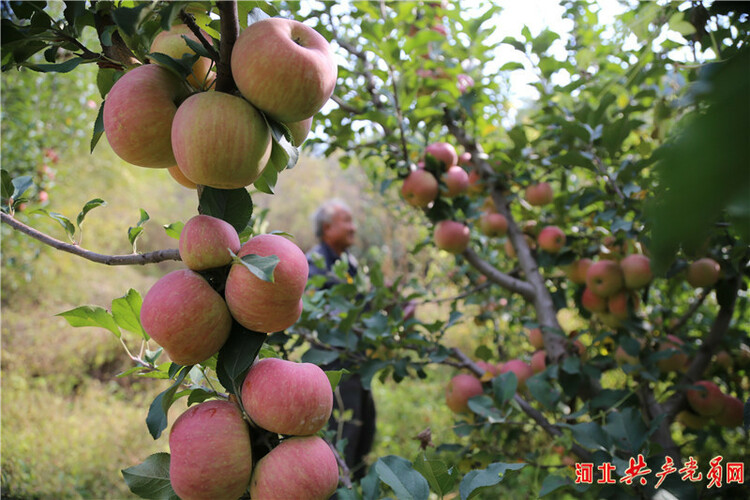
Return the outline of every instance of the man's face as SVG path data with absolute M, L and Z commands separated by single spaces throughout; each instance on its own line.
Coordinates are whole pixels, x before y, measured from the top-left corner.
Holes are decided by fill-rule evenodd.
M 324 231 L 324 239 L 331 247 L 340 252 L 345 250 L 354 243 L 356 231 L 356 227 L 353 221 L 352 214 L 344 208 L 338 207 L 334 213 L 330 223 L 325 226 Z

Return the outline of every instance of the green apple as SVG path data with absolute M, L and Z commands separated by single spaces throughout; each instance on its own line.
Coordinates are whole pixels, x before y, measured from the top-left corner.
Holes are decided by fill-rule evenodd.
M 269 18 L 255 22 L 242 31 L 234 45 L 231 57 L 232 75 L 242 95 L 255 106 L 274 119 L 283 123 L 295 123 L 309 118 L 319 111 L 332 95 L 336 84 L 337 68 L 331 47 L 324 37 L 312 28 L 298 21 L 279 18 Z
M 202 92 L 191 96 L 182 103 L 175 116 L 171 131 L 172 145 L 177 164 L 186 177 L 197 184 L 222 189 L 242 188 L 251 184 L 259 177 L 268 162 L 271 152 L 271 134 L 265 119 L 254 107 L 242 98 L 221 92 Z

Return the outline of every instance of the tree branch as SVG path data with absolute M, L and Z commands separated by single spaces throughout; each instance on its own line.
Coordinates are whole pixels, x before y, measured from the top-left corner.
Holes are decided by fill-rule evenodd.
M 517 392 L 514 397 L 514 401 L 521 407 L 521 409 L 549 434 L 556 437 L 563 434 L 560 428 L 548 421 L 543 414 L 534 408 L 522 397 Z M 486 372 L 480 367 L 464 353 L 457 348 L 451 348 L 451 355 L 459 361 L 461 366 L 469 369 L 480 378 Z M 590 452 L 581 446 L 574 443 L 571 447 L 571 451 L 583 460 L 588 461 L 592 461 L 592 456 Z
M 673 334 L 680 330 L 687 322 L 697 311 L 699 307 L 703 304 L 712 289 L 703 289 L 701 294 L 698 299 L 693 302 L 686 313 L 682 315 L 679 319 L 674 325 L 669 327 L 666 331 L 667 334 Z
M 115 30 L 111 36 L 111 45 L 106 45 L 101 42 L 101 38 L 108 26 L 111 26 L 115 24 L 110 15 L 101 11 L 96 10 L 96 2 L 92 2 L 92 7 L 96 12 L 94 16 L 95 26 L 96 31 L 101 44 L 104 56 L 109 60 L 116 61 L 123 67 L 128 67 L 140 65 L 141 63 L 135 56 L 120 35 L 119 31 Z M 107 64 L 105 61 L 98 64 L 103 65 Z
M 239 24 L 236 0 L 223 0 L 217 2 L 218 9 L 220 14 L 220 27 L 221 35 L 219 55 L 219 59 L 217 62 L 217 70 L 216 91 L 229 93 L 233 93 L 237 88 L 232 76 L 230 63 L 232 50 L 235 43 L 239 35 Z
M 168 249 L 140 254 L 116 255 L 108 255 L 96 253 L 85 249 L 77 245 L 66 243 L 39 231 L 19 221 L 13 217 L 5 213 L 0 213 L 1 221 L 14 229 L 23 233 L 39 241 L 56 249 L 73 254 L 94 262 L 109 265 L 142 265 L 161 262 L 170 260 L 177 261 L 181 260 L 178 249 Z
M 536 293 L 533 287 L 529 283 L 513 277 L 501 272 L 484 260 L 471 248 L 467 248 L 463 254 L 468 262 L 491 281 L 512 292 L 521 294 L 526 300 L 534 301 Z

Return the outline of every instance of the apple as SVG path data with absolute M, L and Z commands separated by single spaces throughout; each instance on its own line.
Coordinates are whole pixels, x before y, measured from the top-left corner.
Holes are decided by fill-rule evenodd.
M 628 318 L 629 304 L 633 310 L 637 310 L 639 306 L 639 299 L 637 295 L 626 291 L 621 291 L 608 298 L 607 303 L 608 312 L 613 315 L 617 319 L 622 321 Z
M 172 26 L 169 30 L 158 33 L 151 44 L 150 53 L 162 53 L 178 60 L 187 54 L 196 54 L 187 44 L 183 37 L 184 36 L 196 42 L 199 42 L 198 38 L 190 29 L 187 25 L 181 24 L 177 24 Z M 202 89 L 207 80 L 212 63 L 211 59 L 204 57 L 200 57 L 194 64 L 192 68 L 192 73 L 187 78 L 188 83 L 196 89 Z M 200 30 L 205 39 L 210 42 L 211 38 L 205 31 Z
M 233 499 L 240 498 L 246 490 L 250 481 L 252 470 L 251 440 L 248 427 L 239 408 L 234 402 L 219 400 L 211 400 L 191 406 L 174 421 L 169 436 L 170 459 L 169 476 L 173 490 L 182 500 L 223 499 Z
M 239 250 L 237 257 L 253 254 L 265 257 L 275 255 L 280 259 L 273 272 L 274 282 L 266 282 L 256 276 L 242 264 L 236 263 L 232 265 L 225 286 L 225 296 L 228 308 L 234 318 L 243 326 L 251 330 L 268 333 L 284 330 L 296 322 L 302 310 L 302 296 L 307 282 L 309 269 L 306 257 L 297 245 L 282 236 L 270 234 L 262 234 L 249 239 Z
M 581 258 L 569 265 L 564 267 L 564 271 L 569 280 L 576 284 L 583 285 L 586 281 L 586 274 L 593 261 L 588 258 Z
M 446 389 L 446 405 L 455 413 L 465 413 L 469 412 L 468 401 L 471 398 L 483 394 L 483 390 L 481 382 L 478 378 L 473 375 L 467 374 L 457 374 L 450 380 Z
M 467 172 L 460 166 L 454 165 L 447 169 L 447 171 L 442 175 L 442 179 L 447 188 L 445 195 L 450 198 L 457 196 L 465 192 L 469 186 L 469 177 Z
M 176 103 L 184 94 L 183 84 L 171 71 L 154 64 L 149 64 L 136 67 L 120 78 L 112 87 L 106 97 L 103 112 L 103 120 L 106 137 L 113 150 L 122 160 L 141 167 L 158 168 L 172 167 L 177 163 L 172 149 L 171 134 L 173 119 L 178 109 Z M 200 122 L 196 122 L 196 127 L 201 128 Z
M 621 268 L 617 262 L 609 260 L 601 260 L 591 264 L 586 273 L 586 283 L 588 288 L 595 294 L 606 299 L 618 292 L 623 286 L 624 280 Z
M 469 173 L 469 185 L 468 192 L 471 194 L 478 194 L 483 192 L 485 187 L 484 183 L 478 170 L 472 169 Z
M 720 350 L 715 355 L 715 362 L 720 366 L 726 370 L 730 370 L 733 365 L 733 361 L 730 354 L 725 350 Z
M 590 288 L 586 287 L 583 292 L 581 299 L 582 306 L 587 310 L 594 313 L 602 313 L 608 310 L 608 304 L 607 299 L 600 296 L 592 292 Z
M 236 254 L 241 246 L 238 234 L 232 225 L 221 219 L 202 214 L 193 217 L 184 225 L 180 235 L 179 244 L 179 251 L 181 259 L 187 267 L 195 271 L 199 271 L 229 265 L 232 261 L 232 253 Z
M 40 203 L 44 203 L 48 201 L 49 199 L 49 195 L 47 191 L 43 190 L 42 190 L 38 192 L 37 196 Z
M 717 262 L 710 258 L 703 258 L 693 262 L 688 266 L 686 278 L 689 284 L 695 288 L 713 286 L 719 279 L 720 266 Z
M 141 323 L 147 334 L 166 351 L 172 361 L 181 365 L 192 365 L 203 361 L 217 353 L 229 336 L 232 320 L 226 304 L 222 298 L 200 274 L 188 269 L 179 269 L 171 272 L 159 279 L 149 290 L 143 300 L 141 311 Z
M 423 208 L 428 206 L 437 197 L 439 190 L 439 185 L 437 179 L 428 171 L 422 169 L 418 169 L 413 171 L 404 179 L 401 191 L 402 196 L 407 203 L 415 207 Z
M 167 169 L 172 178 L 177 182 L 183 186 L 190 189 L 196 189 L 198 185 L 189 180 L 176 165 Z
M 632 290 L 641 288 L 645 286 L 651 281 L 653 277 L 650 265 L 650 259 L 644 255 L 638 254 L 630 254 L 620 261 L 625 287 Z
M 335 493 L 339 480 L 339 472 L 336 458 L 328 443 L 318 436 L 304 436 L 285 439 L 257 462 L 250 483 L 250 497 L 255 500 L 280 500 L 284 499 L 327 500 Z
M 709 417 L 698 415 L 688 410 L 683 410 L 676 415 L 675 420 L 685 426 L 686 428 L 694 430 L 701 430 L 708 426 L 710 419 Z
M 739 398 L 728 395 L 724 395 L 723 404 L 723 409 L 714 417 L 717 424 L 726 427 L 732 428 L 741 426 L 743 424 L 744 412 L 744 406 L 742 402 Z
M 540 328 L 529 329 L 528 338 L 529 342 L 534 348 L 538 349 L 542 349 L 544 346 L 544 338 Z
M 500 368 L 495 364 L 481 360 L 477 361 L 476 360 L 476 364 L 485 371 L 485 375 L 483 378 L 488 374 L 492 377 L 497 376 L 500 372 Z
M 528 203 L 533 206 L 542 206 L 552 202 L 554 195 L 551 186 L 545 182 L 540 183 L 528 186 L 525 191 L 525 198 Z
M 566 238 L 564 233 L 558 226 L 546 226 L 540 232 L 537 240 L 539 247 L 549 253 L 558 253 L 565 246 Z
M 686 371 L 689 359 L 687 354 L 683 352 L 681 347 L 685 344 L 679 337 L 670 334 L 666 336 L 666 339 L 659 344 L 659 351 L 662 351 L 674 349 L 680 351 L 667 358 L 660 359 L 656 362 L 658 367 L 663 374 L 672 371 L 677 371 L 682 372 Z
M 449 220 L 442 220 L 436 225 L 434 231 L 434 241 L 437 247 L 450 253 L 457 254 L 462 253 L 467 247 L 470 240 L 470 231 L 468 227 L 460 222 Z
M 458 157 L 458 165 L 465 166 L 471 166 L 472 164 L 472 157 L 471 153 L 467 152 L 462 152 Z
M 537 350 L 532 356 L 530 362 L 530 366 L 534 374 L 543 372 L 546 368 L 546 350 Z
M 493 212 L 484 212 L 480 215 L 479 222 L 480 231 L 487 236 L 492 237 L 497 237 L 504 236 L 507 232 L 508 226 L 508 222 L 505 216 L 499 213 Z
M 197 184 L 223 189 L 242 188 L 251 184 L 260 176 L 270 157 L 271 151 L 271 134 L 265 119 L 255 108 L 242 98 L 222 92 L 202 92 L 191 96 L 182 103 L 174 117 L 171 132 L 172 145 L 177 164 L 186 177 Z
M 311 435 L 316 433 L 326 425 L 331 415 L 333 404 L 333 394 L 329 380 L 324 371 L 313 363 L 300 363 L 274 358 L 264 358 L 252 365 L 245 378 L 241 390 L 241 396 L 243 407 L 252 421 L 262 428 L 275 433 L 289 435 Z
M 294 146 L 298 147 L 302 145 L 306 139 L 311 129 L 312 125 L 312 117 L 296 122 L 290 123 L 285 124 L 291 133 L 292 141 L 291 141 Z
M 534 374 L 533 370 L 529 364 L 519 359 L 512 359 L 504 363 L 501 372 L 503 373 L 513 372 L 516 376 L 518 383 L 518 389 L 525 387 L 526 380 Z
M 458 165 L 458 155 L 453 145 L 445 142 L 437 142 L 429 145 L 425 148 L 425 155 L 429 155 L 431 156 L 443 164 L 446 169 Z
M 707 416 L 714 416 L 721 412 L 724 408 L 724 400 L 725 396 L 716 384 L 710 381 L 704 380 L 692 384 L 700 388 L 694 388 L 688 389 L 686 394 L 688 402 L 692 409 L 700 415 Z
M 298 21 L 274 17 L 255 22 L 242 31 L 232 48 L 231 63 L 232 76 L 243 97 L 272 118 L 283 123 L 293 123 L 308 119 L 317 113 L 332 95 L 336 84 L 337 68 L 332 49 L 324 37 L 312 28 Z

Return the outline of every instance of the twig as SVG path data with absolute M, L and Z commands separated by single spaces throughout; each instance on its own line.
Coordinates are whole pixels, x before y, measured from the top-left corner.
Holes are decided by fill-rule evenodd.
M 223 0 L 216 3 L 220 14 L 220 27 L 221 35 L 219 55 L 219 59 L 217 62 L 217 68 L 216 91 L 229 93 L 233 93 L 237 88 L 232 76 L 230 63 L 232 50 L 235 43 L 239 35 L 239 26 L 238 13 L 236 1 Z
M 340 480 L 343 485 L 348 488 L 352 488 L 351 473 L 345 461 L 341 456 L 337 449 L 330 442 L 326 441 L 328 445 L 334 454 L 339 467 L 341 469 Z
M 187 13 L 183 10 L 180 11 L 179 16 L 184 23 L 198 39 L 201 44 L 208 52 L 214 61 L 219 61 L 220 55 L 209 41 L 206 40 L 200 27 L 196 24 L 193 16 Z
M 165 249 L 147 253 L 122 255 L 108 255 L 96 253 L 85 249 L 77 245 L 66 243 L 39 231 L 19 221 L 13 217 L 4 213 L 0 213 L 1 221 L 14 229 L 23 233 L 41 242 L 58 250 L 64 251 L 84 258 L 91 261 L 107 265 L 142 265 L 161 262 L 170 260 L 177 261 L 181 260 L 178 249 Z
M 485 261 L 471 248 L 467 248 L 464 252 L 463 255 L 471 265 L 484 275 L 491 281 L 514 293 L 518 293 L 528 300 L 533 302 L 536 294 L 534 288 L 527 282 L 513 277 L 497 270 L 494 266 Z
M 676 323 L 672 326 L 667 329 L 666 333 L 672 334 L 680 330 L 695 313 L 698 309 L 704 302 L 710 293 L 711 289 L 703 289 L 701 294 L 697 300 L 693 302 L 686 313 L 682 315 Z

